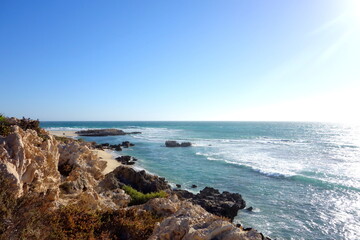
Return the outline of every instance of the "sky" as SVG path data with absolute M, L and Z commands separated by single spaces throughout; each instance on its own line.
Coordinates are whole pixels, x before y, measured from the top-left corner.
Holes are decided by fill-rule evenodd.
M 110 121 L 174 121 L 341 121 L 360 122 L 360 0 L 236 0 L 214 1 L 210 0 L 156 1 L 140 0 L 106 1 L 79 0 L 27 1 L 0 0 L 0 112 L 8 116 L 27 117 L 43 120 Z

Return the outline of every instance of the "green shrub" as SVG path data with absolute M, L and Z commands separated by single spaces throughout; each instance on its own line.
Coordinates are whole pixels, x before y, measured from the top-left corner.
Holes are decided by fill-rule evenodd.
M 130 195 L 132 200 L 131 201 L 129 205 L 136 205 L 145 203 L 151 199 L 156 198 L 162 198 L 167 197 L 167 194 L 163 191 L 149 193 L 145 194 L 138 191 L 130 186 L 125 185 L 124 187 L 123 185 L 123 190 L 129 195 Z
M 23 117 L 19 122 L 18 120 L 18 126 L 22 128 L 25 132 L 28 129 L 32 129 L 36 131 L 37 133 L 41 133 L 40 122 L 39 120 L 31 120 L 33 119 Z
M 0 114 L 0 136 L 6 136 L 10 134 L 11 130 L 10 124 L 6 121 L 6 117 L 2 114 Z

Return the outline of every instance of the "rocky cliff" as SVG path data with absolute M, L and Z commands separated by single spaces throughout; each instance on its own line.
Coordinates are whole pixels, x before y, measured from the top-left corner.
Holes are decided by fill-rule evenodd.
M 211 214 L 205 210 L 194 201 L 186 200 L 180 200 L 163 178 L 147 174 L 145 171 L 137 172 L 133 169 L 126 166 L 121 166 L 105 176 L 102 172 L 106 166 L 106 162 L 101 160 L 91 148 L 91 144 L 74 140 L 57 139 L 43 130 L 25 129 L 20 126 L 13 124 L 5 136 L 0 136 L 0 173 L 1 179 L 0 188 L 0 239 L 147 239 L 253 239 L 265 239 L 263 235 L 253 230 L 245 230 L 232 224 L 228 219 Z M 121 188 L 125 185 L 131 186 L 144 194 L 161 190 L 167 193 L 167 198 L 155 198 L 142 205 L 128 207 L 131 197 Z

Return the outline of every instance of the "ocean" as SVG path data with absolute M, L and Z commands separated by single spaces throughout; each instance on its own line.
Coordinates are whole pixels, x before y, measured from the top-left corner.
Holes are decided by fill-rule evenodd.
M 360 239 L 360 126 L 327 123 L 289 122 L 41 122 L 41 126 L 49 130 L 79 130 L 97 128 L 117 128 L 126 131 L 139 131 L 143 134 L 134 135 L 99 137 L 82 137 L 84 140 L 115 144 L 124 141 L 131 141 L 136 146 L 113 154 L 130 155 L 138 158 L 137 167 L 166 178 L 171 185 L 181 184 L 183 188 L 193 192 L 199 191 L 206 186 L 215 187 L 222 191 L 238 192 L 242 195 L 248 207 L 253 206 L 253 211 L 240 210 L 234 222 L 256 229 L 274 239 Z M 189 141 L 194 144 L 191 148 L 166 148 L 164 144 L 166 140 Z M 191 188 L 192 184 L 198 185 L 196 189 Z

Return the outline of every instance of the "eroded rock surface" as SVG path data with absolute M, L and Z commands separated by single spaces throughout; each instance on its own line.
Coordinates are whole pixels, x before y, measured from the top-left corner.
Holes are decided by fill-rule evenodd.
M 5 137 L 0 137 L 0 174 L 7 179 L 10 183 L 8 187 L 18 198 L 28 193 L 33 193 L 44 194 L 48 200 L 54 202 L 53 206 L 66 205 L 71 203 L 84 202 L 88 203 L 92 208 L 115 208 L 127 205 L 130 200 L 128 196 L 121 190 L 116 190 L 110 195 L 105 191 L 100 191 L 97 187 L 99 183 L 104 177 L 102 173 L 106 166 L 106 162 L 101 160 L 94 151 L 90 150 L 90 144 L 83 142 L 71 141 L 67 142 L 57 141 L 54 137 L 42 129 L 41 138 L 35 130 L 29 129 L 25 131 L 18 126 L 14 125 L 9 135 Z
M 58 188 L 60 181 L 60 175 L 57 169 L 60 155 L 58 151 L 57 142 L 51 135 L 44 139 L 38 136 L 35 130 L 29 129 L 25 131 L 17 126 L 12 126 L 12 132 L 6 138 L 0 138 L 0 173 L 13 183 L 11 187 L 18 197 L 19 197 L 27 193 L 30 189 L 35 192 L 52 192 L 52 195 L 57 196 L 59 191 Z
M 165 199 L 155 199 L 151 200 L 142 207 L 146 210 L 151 211 L 158 215 L 166 217 L 164 220 L 157 224 L 152 235 L 149 239 L 152 240 L 205 240 L 217 239 L 228 240 L 260 240 L 267 239 L 261 234 L 254 230 L 246 230 L 237 227 L 227 221 L 204 210 L 203 208 L 188 201 L 180 201 L 175 194 L 169 198 Z

